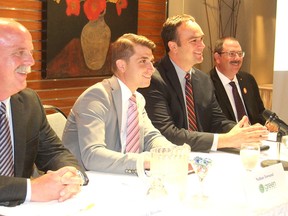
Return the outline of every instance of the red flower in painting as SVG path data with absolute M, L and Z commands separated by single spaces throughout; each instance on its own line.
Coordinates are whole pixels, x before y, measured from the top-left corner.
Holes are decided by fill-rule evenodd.
M 80 12 L 80 0 L 66 0 L 67 7 L 66 10 L 66 14 L 69 16 L 74 15 L 78 16 Z
M 74 15 L 79 16 L 80 12 L 80 2 L 84 1 L 84 12 L 86 16 L 89 20 L 97 20 L 99 16 L 106 8 L 106 4 L 107 2 L 116 4 L 116 8 L 118 16 L 120 16 L 122 12 L 122 9 L 126 9 L 128 5 L 128 0 L 66 0 L 67 7 L 66 10 L 66 14 L 69 16 Z M 54 0 L 55 2 L 59 4 L 61 0 Z
M 84 12 L 89 20 L 94 20 L 98 19 L 99 15 L 106 9 L 106 0 L 86 0 L 83 7 L 84 7 Z
M 122 11 L 122 9 L 126 9 L 128 5 L 128 1 L 127 3 L 128 0 L 118 0 L 116 3 L 116 7 L 118 16 L 120 16 Z

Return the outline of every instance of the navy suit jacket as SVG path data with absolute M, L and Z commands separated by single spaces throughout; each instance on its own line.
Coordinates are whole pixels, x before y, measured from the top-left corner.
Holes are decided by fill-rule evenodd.
M 27 182 L 27 178 L 30 178 L 33 171 L 34 162 L 37 165 L 38 169 L 45 172 L 49 170 L 56 170 L 64 166 L 73 166 L 80 170 L 85 174 L 85 170 L 81 169 L 75 157 L 62 145 L 60 140 L 50 126 L 46 118 L 45 112 L 38 96 L 32 89 L 26 89 L 10 97 L 11 101 L 12 118 L 14 138 L 14 173 L 15 177 L 0 176 L 0 205 L 11 206 L 20 204 L 24 202 L 26 197 Z
M 153 74 L 150 86 L 148 88 L 138 89 L 144 96 L 146 100 L 146 109 L 149 117 L 154 125 L 167 139 L 176 144 L 179 145 L 186 143 L 190 145 L 192 151 L 201 151 L 206 152 L 210 150 L 213 142 L 213 133 L 219 133 L 228 132 L 236 123 L 228 120 L 222 112 L 214 94 L 214 88 L 209 76 L 196 68 L 195 71 L 191 76 L 197 122 L 199 132 L 192 131 L 188 131 L 188 124 L 184 98 L 179 80 L 175 68 L 167 55 L 155 65 L 157 69 Z
M 250 123 L 252 124 L 259 123 L 263 125 L 265 124 L 265 120 L 262 114 L 265 109 L 262 100 L 260 96 L 259 89 L 256 81 L 254 77 L 250 74 L 246 72 L 240 71 L 236 75 L 238 80 L 241 91 L 242 96 L 246 108 Z M 224 87 L 216 71 L 215 66 L 210 72 L 210 76 L 215 88 L 215 94 L 219 104 L 223 112 L 227 118 L 236 122 L 236 118 Z

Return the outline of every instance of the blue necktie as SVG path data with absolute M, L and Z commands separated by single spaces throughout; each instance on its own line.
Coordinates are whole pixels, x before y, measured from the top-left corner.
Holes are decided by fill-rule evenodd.
M 6 107 L 4 103 L 2 101 L 0 108 L 0 175 L 9 176 L 14 176 L 14 169 L 13 154 L 11 138 L 9 124 L 6 114 Z

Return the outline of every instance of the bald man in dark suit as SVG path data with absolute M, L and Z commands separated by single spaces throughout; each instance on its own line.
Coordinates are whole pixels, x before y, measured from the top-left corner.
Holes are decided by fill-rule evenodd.
M 38 96 L 32 89 L 27 89 L 26 75 L 31 72 L 31 67 L 35 62 L 32 55 L 33 48 L 32 37 L 28 30 L 21 24 L 11 19 L 0 18 L 0 116 L 0 186 L 0 205 L 13 206 L 30 201 L 46 201 L 57 200 L 61 202 L 72 197 L 81 190 L 81 185 L 88 182 L 84 171 L 79 165 L 75 158 L 62 144 L 60 140 L 48 123 L 44 109 Z M 44 174 L 37 178 L 29 179 L 33 172 L 34 163 Z

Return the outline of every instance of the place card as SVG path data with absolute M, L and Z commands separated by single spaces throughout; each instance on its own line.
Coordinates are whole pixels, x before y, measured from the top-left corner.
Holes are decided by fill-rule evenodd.
M 247 172 L 247 175 L 245 175 L 243 183 L 244 183 L 244 188 L 246 197 L 248 204 L 254 207 L 265 207 L 278 205 L 286 201 L 288 201 L 287 192 L 286 174 L 281 163 L 273 165 L 263 168 L 255 170 L 251 172 Z

